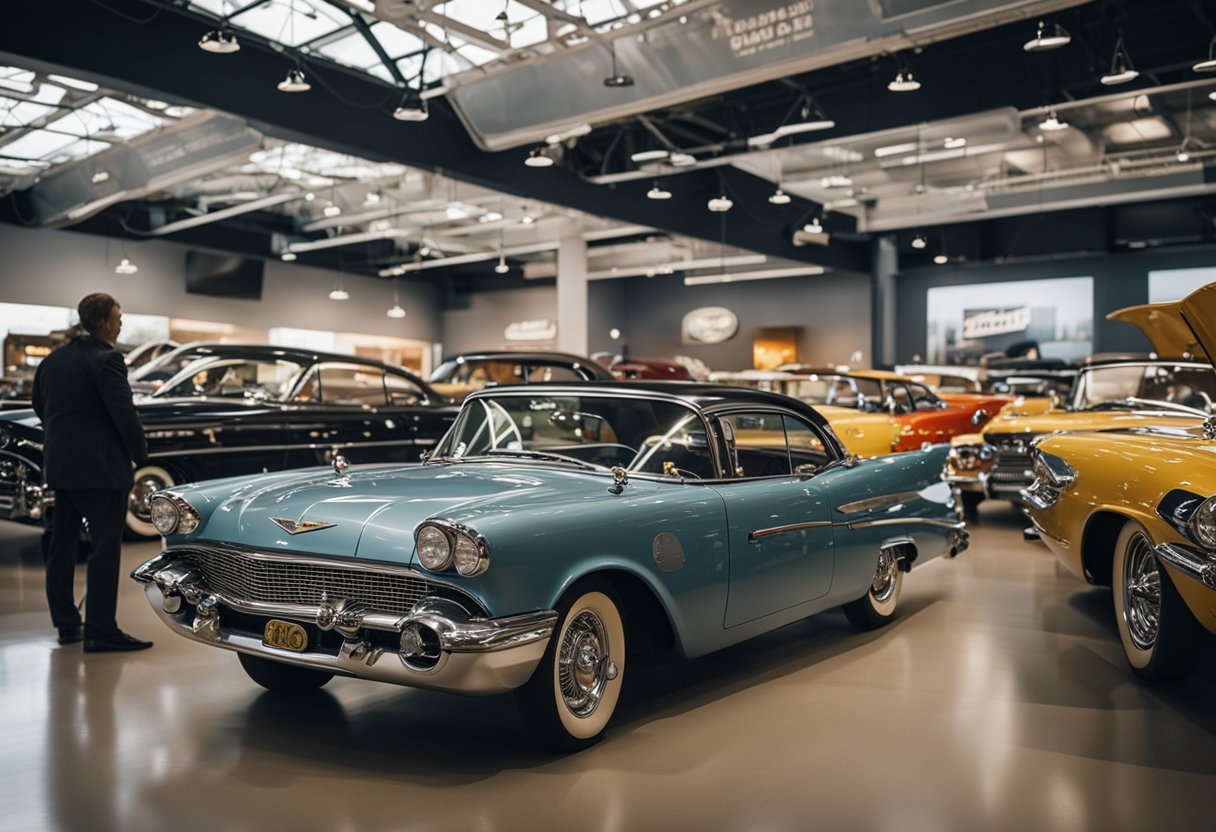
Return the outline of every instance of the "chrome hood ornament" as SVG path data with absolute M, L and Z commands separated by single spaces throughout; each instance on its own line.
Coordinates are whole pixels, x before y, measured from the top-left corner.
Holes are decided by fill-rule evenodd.
M 345 456 L 340 453 L 335 449 L 331 460 L 333 468 L 337 476 L 342 477 L 350 466 L 349 462 Z
M 293 535 L 303 533 L 310 532 L 332 527 L 336 525 L 335 523 L 329 523 L 314 521 L 305 521 L 297 522 L 288 518 L 282 518 L 272 517 L 270 520 L 289 534 Z

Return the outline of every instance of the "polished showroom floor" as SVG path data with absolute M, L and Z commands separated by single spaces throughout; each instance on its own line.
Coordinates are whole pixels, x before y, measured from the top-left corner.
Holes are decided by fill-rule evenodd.
M 455 831 L 844 830 L 1212 830 L 1216 824 L 1216 654 L 1186 683 L 1156 689 L 1137 682 L 1125 667 L 1110 617 L 1110 591 L 1090 588 L 1060 570 L 1044 547 L 1021 540 L 1019 517 L 1004 504 L 984 506 L 971 550 L 954 561 L 932 561 L 908 576 L 900 620 L 882 631 L 860 635 L 835 611 L 695 662 L 633 666 L 615 726 L 601 745 L 567 758 L 538 751 L 518 724 L 510 696 L 470 699 L 340 678 L 310 697 L 282 700 L 252 685 L 231 654 L 176 639 L 160 627 L 134 583 L 123 579 L 119 622 L 132 633 L 157 640 L 153 650 L 131 655 L 83 655 L 79 646 L 57 648 L 45 609 L 36 536 L 21 526 L 0 525 L 0 830 L 156 831 L 167 830 L 451 830 Z M 155 543 L 127 546 L 125 568 L 156 551 Z

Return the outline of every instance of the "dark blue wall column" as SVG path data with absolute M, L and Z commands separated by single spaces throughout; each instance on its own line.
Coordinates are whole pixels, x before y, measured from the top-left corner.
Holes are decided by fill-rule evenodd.
M 882 235 L 874 240 L 872 254 L 872 272 L 871 276 L 873 317 L 872 334 L 872 351 L 871 364 L 876 367 L 893 365 L 896 359 L 896 279 L 898 272 L 898 252 L 894 235 Z

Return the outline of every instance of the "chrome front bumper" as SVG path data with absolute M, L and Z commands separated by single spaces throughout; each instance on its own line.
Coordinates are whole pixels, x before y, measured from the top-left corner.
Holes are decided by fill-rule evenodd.
M 956 488 L 961 492 L 986 494 L 987 473 L 981 472 L 973 475 L 966 475 L 950 473 L 946 473 L 943 478 L 945 482 Z
M 1216 589 L 1216 558 L 1212 554 L 1190 546 L 1170 543 L 1164 543 L 1155 547 L 1154 553 L 1160 561 L 1176 568 L 1188 577 L 1199 582 L 1209 589 Z
M 449 692 L 476 695 L 501 693 L 518 687 L 528 681 L 544 653 L 556 623 L 557 613 L 551 609 L 493 619 L 474 617 L 453 600 L 437 597 L 424 597 L 405 615 L 375 611 L 339 600 L 315 606 L 253 602 L 209 591 L 195 571 L 159 556 L 137 568 L 130 577 L 145 584 L 145 594 L 158 617 L 176 634 L 197 642 L 340 675 Z M 315 626 L 324 632 L 335 631 L 343 638 L 337 652 L 309 648 L 302 653 L 270 646 L 258 634 L 224 625 L 221 608 L 267 620 L 274 618 Z

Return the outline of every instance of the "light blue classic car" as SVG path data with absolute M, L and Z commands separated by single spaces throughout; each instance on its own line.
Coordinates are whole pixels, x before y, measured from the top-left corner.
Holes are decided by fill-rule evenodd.
M 572 751 L 598 741 L 616 708 L 629 656 L 672 650 L 685 657 L 703 655 L 838 605 L 861 628 L 879 627 L 894 616 L 904 575 L 912 565 L 966 549 L 968 537 L 949 486 L 942 479 L 946 445 L 859 462 L 849 455 L 816 410 L 789 397 L 747 389 L 659 382 L 496 387 L 469 396 L 452 428 L 423 465 L 348 468 L 339 456 L 333 467 L 180 486 L 155 494 L 151 512 L 168 548 L 133 572 L 165 625 L 189 639 L 236 651 L 250 678 L 273 691 L 317 689 L 336 674 L 466 694 L 516 693 L 523 718 L 547 744 Z

